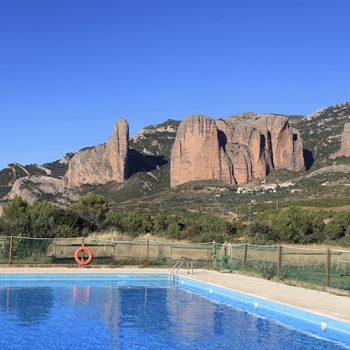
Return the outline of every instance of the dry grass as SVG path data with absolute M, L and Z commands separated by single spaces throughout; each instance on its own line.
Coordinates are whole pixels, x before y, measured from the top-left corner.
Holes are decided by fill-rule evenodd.
M 96 232 L 92 233 L 87 237 L 91 239 L 105 240 L 128 241 L 137 241 L 150 240 L 159 242 L 176 243 L 189 243 L 189 241 L 185 240 L 175 240 L 167 238 L 162 236 L 158 236 L 152 235 L 148 233 L 142 234 L 138 236 L 137 237 L 116 231 L 108 231 L 104 232 Z
M 301 249 L 306 249 L 304 250 L 310 249 L 310 250 L 314 249 L 327 250 L 329 247 L 329 249 L 338 250 L 348 250 L 350 253 L 350 247 L 346 247 L 335 244 L 330 243 L 324 244 L 326 243 L 319 244 L 313 243 L 315 244 L 303 244 L 305 245 L 299 244 L 283 244 L 284 246 Z
M 305 206 L 301 206 L 302 208 L 313 211 L 317 212 L 322 211 L 331 211 L 335 212 L 350 211 L 350 205 L 342 205 L 344 206 L 332 207 L 323 207 Z
M 119 231 L 109 231 L 107 232 L 103 232 L 93 233 L 89 235 L 88 239 L 105 240 L 114 240 L 120 242 L 115 248 L 114 252 L 116 256 L 122 257 L 133 256 L 143 259 L 147 258 L 147 256 L 151 259 L 161 259 L 176 260 L 183 256 L 189 257 L 194 260 L 206 260 L 211 261 L 212 257 L 212 248 L 211 243 L 207 245 L 200 245 L 194 244 L 186 240 L 175 240 L 160 236 L 156 236 L 149 234 L 143 234 L 136 237 L 118 232 Z M 125 243 L 119 241 L 133 241 L 132 244 Z M 147 247 L 147 240 L 151 241 L 149 247 Z

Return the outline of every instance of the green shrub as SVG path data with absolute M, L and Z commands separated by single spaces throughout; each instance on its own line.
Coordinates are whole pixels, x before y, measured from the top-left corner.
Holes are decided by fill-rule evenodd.
M 5 206 L 3 215 L 0 220 L 0 230 L 2 235 L 10 235 L 26 237 L 46 238 L 61 237 L 75 237 L 80 236 L 84 233 L 90 232 L 90 227 L 88 223 L 84 221 L 81 217 L 71 210 L 60 208 L 46 201 L 39 202 L 35 202 L 30 206 L 17 196 Z
M 275 243 L 278 239 L 278 237 L 276 233 L 271 226 L 264 222 L 256 221 L 251 224 L 251 225 L 247 227 L 247 234 L 249 243 L 254 244 L 271 244 Z
M 326 226 L 325 230 L 326 234 L 326 238 L 329 240 L 338 240 L 344 237 L 346 242 L 346 238 L 347 236 L 350 240 L 350 212 L 338 212 L 333 215 L 331 219 Z
M 254 223 L 248 232 L 249 240 L 253 243 L 264 243 L 280 242 L 305 244 L 323 241 L 325 237 L 325 225 L 323 221 L 323 213 L 315 212 L 292 206 L 288 208 L 284 209 L 268 211 L 257 216 L 255 220 L 255 226 Z
M 91 193 L 81 196 L 77 202 L 72 206 L 72 210 L 80 216 L 83 220 L 87 222 L 93 227 L 97 229 L 101 228 L 104 221 L 105 221 L 107 214 L 110 210 L 110 205 L 108 201 L 102 196 Z

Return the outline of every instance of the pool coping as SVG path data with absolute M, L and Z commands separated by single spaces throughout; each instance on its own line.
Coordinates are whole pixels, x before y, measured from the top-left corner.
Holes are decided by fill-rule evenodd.
M 178 275 L 182 277 L 193 281 L 200 282 L 210 285 L 214 287 L 221 288 L 225 290 L 247 295 L 253 298 L 255 298 L 263 300 L 268 302 L 280 304 L 289 307 L 310 313 L 335 320 L 341 322 L 345 323 L 350 325 L 350 320 L 348 320 L 324 313 L 310 309 L 298 306 L 281 301 L 277 301 L 272 298 L 271 298 L 253 293 L 247 292 L 242 292 L 241 290 L 229 287 L 226 287 L 212 282 L 196 279 L 191 277 L 191 275 L 180 274 Z M 349 299 L 349 304 L 350 302 L 350 297 Z M 297 287 L 295 288 L 299 288 L 301 287 Z
M 337 342 L 350 348 L 350 323 L 340 319 L 336 319 L 332 317 L 307 310 L 265 298 L 252 294 L 245 293 L 208 282 L 203 282 L 188 276 L 180 275 L 175 276 L 179 286 L 190 291 L 198 293 L 208 298 L 236 307 L 259 317 L 268 318 L 290 327 L 304 331 L 310 334 L 318 336 L 322 338 Z

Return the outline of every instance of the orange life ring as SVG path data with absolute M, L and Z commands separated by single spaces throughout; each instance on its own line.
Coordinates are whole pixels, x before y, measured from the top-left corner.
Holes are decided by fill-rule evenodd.
M 75 260 L 79 266 L 80 265 L 85 266 L 91 263 L 93 256 L 91 249 L 88 248 L 84 246 L 81 246 L 75 251 L 74 256 Z M 86 252 L 88 255 L 88 256 L 87 260 L 82 260 L 80 256 L 78 255 L 82 252 Z

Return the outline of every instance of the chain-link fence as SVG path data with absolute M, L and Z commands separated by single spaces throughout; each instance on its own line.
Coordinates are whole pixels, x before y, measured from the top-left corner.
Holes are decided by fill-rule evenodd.
M 263 246 L 244 244 L 215 244 L 214 253 L 214 267 L 218 270 L 231 270 L 253 273 L 268 279 L 277 278 L 285 280 L 292 280 L 314 285 L 346 290 L 350 290 L 350 250 L 321 249 L 317 249 L 305 247 L 296 247 L 280 245 L 267 245 Z
M 98 265 L 119 265 L 146 264 L 168 266 L 172 266 L 180 257 L 185 256 L 189 257 L 195 261 L 196 267 L 211 268 L 213 259 L 212 257 L 213 249 L 213 243 L 195 244 L 186 244 L 166 242 L 160 242 L 148 240 L 130 241 L 101 240 L 86 238 L 40 238 L 18 237 L 0 237 L 0 264 L 11 264 L 21 265 L 26 264 L 65 265 L 75 265 L 74 254 L 77 248 L 83 245 L 90 248 L 93 254 L 93 264 Z
M 275 278 L 298 281 L 320 286 L 346 290 L 350 290 L 350 250 L 319 249 L 278 245 L 223 244 L 211 243 L 182 243 L 160 242 L 148 240 L 130 241 L 101 240 L 86 238 L 50 238 L 0 237 L 0 264 L 17 264 L 75 265 L 74 254 L 77 248 L 84 245 L 92 249 L 93 255 L 93 265 L 142 265 L 173 266 L 178 259 L 185 256 L 193 260 L 194 268 L 208 268 L 223 271 L 238 271 L 256 274 L 268 279 Z

